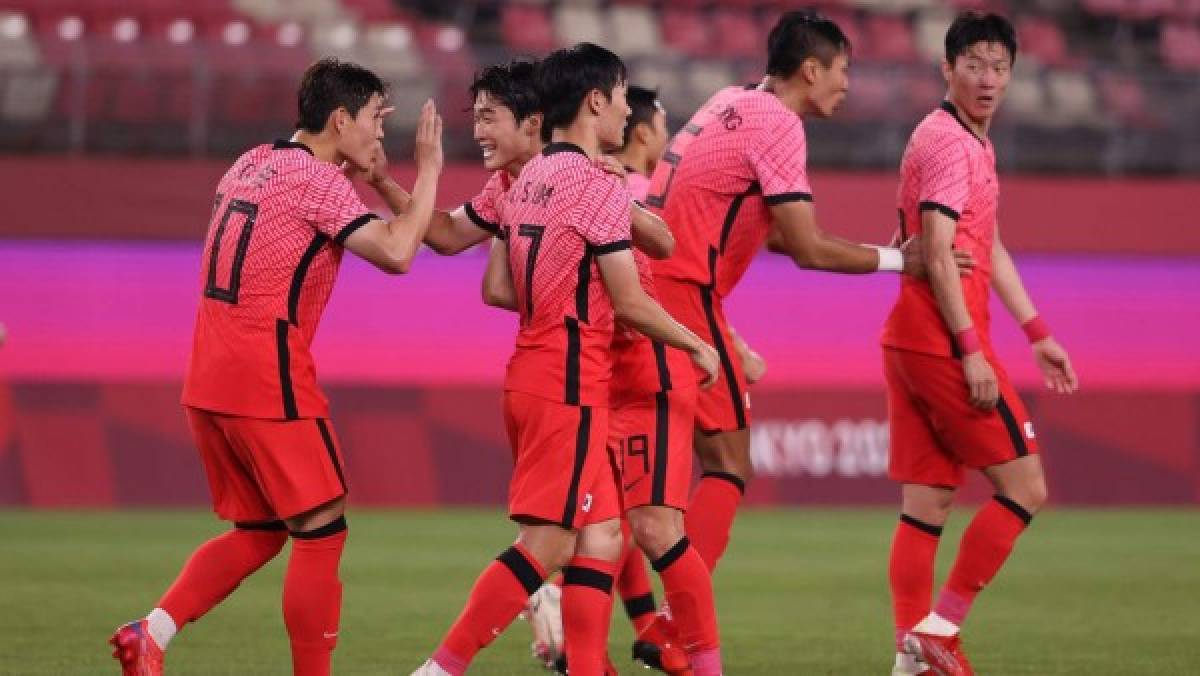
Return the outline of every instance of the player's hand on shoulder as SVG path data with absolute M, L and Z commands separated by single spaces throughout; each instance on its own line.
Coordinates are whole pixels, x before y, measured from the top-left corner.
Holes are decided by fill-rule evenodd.
M 615 157 L 605 154 L 601 154 L 594 160 L 594 164 L 603 171 L 618 178 L 623 182 L 626 178 L 627 172 L 624 166 Z
M 1072 366 L 1066 350 L 1051 336 L 1034 343 L 1031 347 L 1036 362 L 1043 375 L 1045 383 L 1047 388 L 1061 394 L 1072 394 L 1079 388 L 1078 378 Z
M 707 389 L 716 383 L 719 378 L 720 359 L 716 349 L 707 343 L 701 342 L 700 347 L 689 354 L 694 364 L 704 373 L 704 377 L 699 384 L 702 389 Z
M 994 408 L 999 397 L 997 380 L 994 370 L 982 352 L 974 352 L 963 357 L 962 362 L 964 373 L 964 377 L 968 386 L 970 403 L 978 409 L 987 411 Z
M 423 106 L 417 125 L 414 157 L 419 171 L 423 170 L 440 172 L 444 161 L 442 145 L 442 120 L 432 99 L 428 99 Z

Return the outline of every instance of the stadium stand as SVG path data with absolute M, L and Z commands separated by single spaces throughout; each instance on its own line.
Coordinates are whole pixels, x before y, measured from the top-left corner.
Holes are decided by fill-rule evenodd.
M 421 100 L 436 95 L 451 130 L 468 129 L 464 83 L 479 65 L 517 55 L 538 55 L 560 45 L 586 40 L 608 44 L 626 57 L 638 82 L 658 87 L 675 124 L 718 87 L 760 76 L 764 34 L 780 12 L 800 5 L 780 0 L 679 0 L 479 0 L 453 3 L 356 0 L 2 0 L 0 8 L 0 149 L 21 152 L 60 151 L 223 156 L 292 122 L 291 92 L 297 74 L 316 56 L 330 54 L 363 61 L 389 78 L 399 111 L 389 122 L 397 132 L 411 129 Z M 854 66 L 846 115 L 820 125 L 829 132 L 813 138 L 814 163 L 848 167 L 891 166 L 915 117 L 941 94 L 937 63 L 945 27 L 958 8 L 987 6 L 1008 12 L 1016 21 L 1022 46 L 1010 104 L 997 123 L 996 135 L 1006 141 L 1003 163 L 1011 170 L 1094 171 L 1095 153 L 1105 157 L 1105 172 L 1168 173 L 1194 169 L 1200 146 L 1194 122 L 1200 112 L 1200 0 L 1085 0 L 1080 4 L 1041 0 L 1013 3 L 960 0 L 821 0 L 816 7 L 839 22 L 854 44 Z M 1094 154 L 1075 152 L 1055 139 L 1082 136 L 1099 146 Z M 448 148 L 452 157 L 473 155 L 474 147 L 457 141 Z M 389 144 L 402 151 L 407 134 L 393 134 Z

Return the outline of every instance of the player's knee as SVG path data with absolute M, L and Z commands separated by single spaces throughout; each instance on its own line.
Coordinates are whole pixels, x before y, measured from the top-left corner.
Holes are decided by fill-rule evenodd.
M 614 518 L 598 523 L 588 525 L 581 529 L 575 549 L 575 553 L 581 556 L 603 560 L 614 561 L 619 558 L 624 539 L 622 534 L 619 520 Z
M 651 559 L 658 559 L 675 544 L 683 535 L 682 529 L 677 527 L 670 517 L 654 514 L 637 513 L 631 510 L 629 518 L 634 540 L 637 546 Z
M 1048 500 L 1048 489 L 1044 476 L 1039 475 L 1025 482 L 1019 487 L 1012 491 L 1009 497 L 1017 502 L 1031 514 L 1039 512 Z

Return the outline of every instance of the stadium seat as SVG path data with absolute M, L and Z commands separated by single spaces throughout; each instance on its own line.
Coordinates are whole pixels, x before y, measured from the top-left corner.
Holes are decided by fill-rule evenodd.
M 529 54 L 541 54 L 552 50 L 557 46 L 553 25 L 544 6 L 527 3 L 509 2 L 500 7 L 500 32 L 507 46 L 515 52 Z
M 1065 70 L 1057 70 L 1047 73 L 1046 84 L 1047 92 L 1052 104 L 1053 113 L 1049 118 L 1060 125 L 1096 126 L 1100 121 L 1096 100 L 1096 94 L 1088 78 L 1081 72 Z
M 716 51 L 709 51 L 713 54 L 731 57 L 749 57 L 758 56 L 762 50 L 763 37 L 759 33 L 758 26 L 752 14 L 744 9 L 722 8 L 714 10 L 710 19 Z
M 918 60 L 918 53 L 914 44 L 912 28 L 903 17 L 892 15 L 872 15 L 866 21 L 863 31 L 866 41 L 863 45 L 864 57 L 895 63 L 910 63 Z
M 1011 115 L 1014 120 L 1035 124 L 1046 115 L 1048 108 L 1045 90 L 1042 84 L 1040 70 L 1034 66 L 1019 61 L 1009 85 L 1004 105 L 1006 115 Z
M 658 30 L 658 26 L 652 10 L 646 7 L 627 4 L 617 4 L 608 11 L 608 29 L 612 39 L 611 47 L 625 58 L 657 53 L 662 48 L 662 38 Z
M 581 42 L 590 42 L 598 44 L 609 44 L 610 36 L 601 12 L 595 4 L 578 0 L 572 0 L 556 6 L 553 17 L 553 23 L 558 44 L 563 45 L 571 45 Z
M 1044 17 L 1024 16 L 1016 22 L 1021 54 L 1037 59 L 1042 65 L 1053 66 L 1065 65 L 1069 59 L 1065 35 L 1053 20 Z
M 391 0 L 340 0 L 342 7 L 361 21 L 370 23 L 394 21 L 401 18 L 401 13 L 396 3 Z
M 1177 21 L 1171 21 L 1163 25 L 1160 40 L 1160 51 L 1162 62 L 1175 69 L 1188 71 L 1200 69 L 1200 29 L 1193 23 L 1188 23 Z
M 916 16 L 914 23 L 914 33 L 915 49 L 923 60 L 934 63 L 940 63 L 944 57 L 944 35 L 954 19 L 954 13 L 941 8 L 919 12 Z
M 11 68 L 26 68 L 34 66 L 41 62 L 38 48 L 33 36 L 33 26 L 29 19 L 24 13 L 0 11 L 0 66 Z
M 710 24 L 699 10 L 687 8 L 664 7 L 660 14 L 660 27 L 665 43 L 674 50 L 689 56 L 702 56 L 710 50 Z
M 1119 122 L 1136 127 L 1153 127 L 1158 125 L 1160 121 L 1147 104 L 1145 92 L 1137 78 L 1114 72 L 1101 72 L 1097 78 L 1097 86 L 1104 109 L 1116 118 Z

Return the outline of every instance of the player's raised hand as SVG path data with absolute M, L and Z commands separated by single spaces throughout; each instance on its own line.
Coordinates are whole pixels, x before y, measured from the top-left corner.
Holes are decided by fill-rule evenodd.
M 921 235 L 914 235 L 900 245 L 900 248 L 904 258 L 904 274 L 919 278 L 927 278 L 927 272 Z M 973 254 L 966 250 L 955 248 L 952 251 L 956 263 L 962 276 L 970 276 L 976 265 Z
M 1044 377 L 1047 388 L 1062 394 L 1072 394 L 1079 388 L 1078 379 L 1070 362 L 1068 354 L 1053 337 L 1048 337 L 1034 343 L 1031 348 L 1036 362 Z
M 422 108 L 416 131 L 415 159 L 419 171 L 424 170 L 440 172 L 444 161 L 442 145 L 442 120 L 432 99 L 428 99 Z
M 719 378 L 720 359 L 716 350 L 711 345 L 702 342 L 700 347 L 689 354 L 694 364 L 704 372 L 705 376 L 699 385 L 703 389 L 707 389 L 716 383 Z
M 994 408 L 999 396 L 997 379 L 993 369 L 981 351 L 963 356 L 962 362 L 965 379 L 969 389 L 969 397 L 971 405 L 981 410 L 990 410 Z

